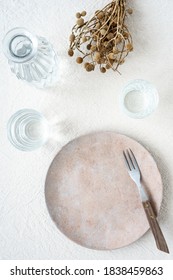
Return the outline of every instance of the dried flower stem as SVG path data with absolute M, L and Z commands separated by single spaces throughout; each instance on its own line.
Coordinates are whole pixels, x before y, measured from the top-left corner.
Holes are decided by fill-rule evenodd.
M 94 70 L 96 65 L 98 64 L 101 72 L 105 73 L 107 69 L 111 68 L 119 73 L 118 68 L 124 61 L 127 56 L 133 49 L 133 45 L 132 38 L 127 26 L 125 25 L 125 21 L 127 14 L 132 14 L 132 9 L 126 9 L 126 0 L 112 0 L 111 3 L 107 4 L 102 10 L 96 11 L 94 16 L 88 21 L 84 22 L 83 18 L 80 17 L 87 14 L 84 10 L 81 14 L 77 12 L 77 23 L 72 29 L 72 33 L 70 37 L 70 44 L 69 55 L 72 56 L 71 54 L 77 49 L 82 55 L 81 59 L 76 60 L 80 62 L 86 58 L 90 59 L 85 65 L 86 71 Z

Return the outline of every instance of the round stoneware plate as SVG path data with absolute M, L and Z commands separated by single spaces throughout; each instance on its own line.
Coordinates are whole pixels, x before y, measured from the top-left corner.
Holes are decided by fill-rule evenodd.
M 123 150 L 127 148 L 132 148 L 141 169 L 143 184 L 150 198 L 151 198 L 156 211 L 158 214 L 162 199 L 162 183 L 160 173 L 154 160 L 150 154 L 142 145 L 126 136 L 110 132 L 100 132 L 80 137 L 72 141 L 65 146 L 61 150 L 54 159 L 48 171 L 45 186 L 45 194 L 46 202 L 50 215 L 60 231 L 76 243 L 89 248 L 101 250 L 111 250 L 125 246 L 137 240 L 150 228 L 141 203 L 137 187 L 128 175 L 124 161 L 123 154 Z

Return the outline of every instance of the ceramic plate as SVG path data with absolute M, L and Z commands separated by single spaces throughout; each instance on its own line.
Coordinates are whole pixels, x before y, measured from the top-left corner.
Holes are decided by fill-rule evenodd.
M 150 228 L 142 206 L 137 188 L 129 176 L 125 167 L 122 151 L 130 147 L 134 152 L 142 172 L 143 178 L 143 184 L 148 194 L 152 199 L 156 211 L 158 214 L 162 199 L 162 182 L 160 174 L 156 164 L 153 158 L 147 150 L 139 143 L 126 136 L 110 132 L 101 132 L 83 136 L 76 139 L 64 146 L 54 159 L 48 171 L 45 186 L 45 194 L 46 202 L 50 215 L 60 231 L 76 243 L 89 248 L 101 250 L 111 250 L 125 246 L 137 240 Z

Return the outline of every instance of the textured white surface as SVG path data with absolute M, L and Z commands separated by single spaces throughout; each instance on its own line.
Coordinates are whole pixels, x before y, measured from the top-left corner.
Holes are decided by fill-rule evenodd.
M 173 2 L 168 0 L 138 1 L 131 1 L 134 8 L 134 14 L 129 20 L 130 29 L 133 36 L 135 49 L 121 69 L 122 77 L 110 71 L 105 76 L 96 71 L 92 73 L 87 73 L 77 65 L 66 54 L 70 30 L 75 20 L 74 16 L 76 12 L 86 9 L 91 14 L 110 1 L 106 0 L 95 1 L 85 0 L 41 0 L 0 0 L 0 38 L 2 39 L 6 32 L 13 27 L 22 26 L 39 35 L 44 36 L 51 41 L 60 56 L 61 76 L 61 81 L 56 89 L 47 91 L 38 90 L 19 81 L 11 73 L 6 60 L 0 48 L 0 102 L 1 110 L 0 133 L 0 154 L 1 158 L 0 165 L 1 174 L 0 193 L 0 259 L 173 259 L 173 244 L 172 240 L 173 224 L 173 169 L 173 140 L 173 97 L 172 93 L 173 83 L 172 75 L 173 69 L 173 38 L 172 34 L 173 24 L 172 12 L 173 8 Z M 65 143 L 79 135 L 98 130 L 111 130 L 126 134 L 134 138 L 147 147 L 155 157 L 162 175 L 164 184 L 164 199 L 159 217 L 159 221 L 169 245 L 172 254 L 168 256 L 156 249 L 151 232 L 149 232 L 138 241 L 128 247 L 113 251 L 99 252 L 80 247 L 67 239 L 59 232 L 49 217 L 44 198 L 44 183 L 47 170 L 55 155 Z M 6 123 L 12 113 L 21 108 L 33 108 L 44 113 L 55 126 L 56 130 L 54 137 L 44 148 L 32 153 L 24 153 L 14 149 L 7 141 L 6 132 Z M 144 120 L 134 120 L 125 116 L 120 112 L 118 104 L 118 95 L 127 81 L 137 78 L 143 78 L 155 84 L 159 91 L 160 102 L 158 108 L 154 114 Z

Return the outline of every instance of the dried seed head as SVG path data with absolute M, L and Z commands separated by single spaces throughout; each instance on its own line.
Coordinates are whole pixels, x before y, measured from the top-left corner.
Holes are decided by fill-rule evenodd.
M 96 51 L 97 48 L 96 45 L 91 45 L 90 51 L 91 50 L 92 52 Z
M 123 32 L 123 35 L 126 40 L 129 36 L 128 32 Z
M 99 11 L 96 16 L 97 16 L 98 19 L 102 19 L 104 16 L 105 15 L 103 11 Z
M 105 58 L 103 56 L 100 60 L 101 64 L 105 64 L 106 62 Z
M 75 40 L 75 35 L 73 34 L 71 34 L 69 38 L 70 43 L 71 42 L 74 42 Z
M 114 34 L 110 32 L 107 36 L 107 39 L 110 40 L 114 38 Z
M 100 29 L 101 25 L 100 23 L 97 23 L 95 27 L 96 29 Z
M 93 71 L 94 69 L 94 65 L 90 63 L 86 66 L 86 71 L 89 72 Z
M 84 68 L 87 68 L 90 64 L 91 63 L 85 62 L 84 64 Z
M 79 18 L 76 23 L 78 24 L 76 25 L 82 26 L 84 23 L 84 19 L 83 18 Z
M 104 29 L 107 30 L 109 29 L 109 26 L 108 25 L 104 25 Z
M 120 42 L 122 41 L 121 37 L 117 37 L 119 38 L 116 38 L 116 44 L 122 43 Z
M 99 52 L 95 52 L 94 57 L 94 59 L 97 63 L 99 61 L 101 56 Z
M 83 35 L 82 40 L 83 43 L 87 41 L 87 37 L 85 35 L 84 37 Z
M 76 18 L 81 18 L 81 15 L 78 11 L 76 14 Z
M 86 48 L 88 49 L 86 50 L 90 50 L 91 48 L 91 44 L 88 44 Z
M 83 58 L 81 57 L 77 57 L 76 61 L 79 65 L 80 64 L 83 62 Z
M 112 65 L 114 64 L 115 60 L 109 59 L 109 64 Z
M 87 12 L 86 14 L 86 11 L 82 11 L 81 14 L 83 17 L 86 16 Z
M 105 67 L 101 67 L 100 69 L 101 73 L 105 73 L 106 72 L 106 68 Z
M 119 52 L 119 50 L 115 47 L 117 46 L 113 47 L 113 52 L 114 54 L 118 54 Z
M 71 56 L 75 55 L 74 54 L 74 51 L 71 49 L 68 50 L 68 55 Z
M 127 50 L 129 51 L 133 51 L 133 47 L 131 43 L 128 43 L 126 46 Z
M 108 59 L 114 60 L 115 56 L 115 54 L 113 53 L 109 53 L 108 57 L 110 58 Z
M 129 8 L 127 10 L 128 14 L 132 14 L 133 13 L 133 9 Z
M 110 64 L 106 64 L 106 68 L 107 70 L 111 68 Z
M 107 32 L 106 29 L 101 29 L 100 32 L 102 36 L 103 34 L 103 37 L 106 33 Z

